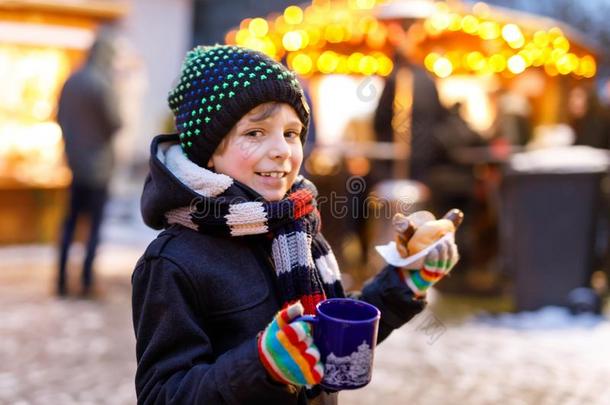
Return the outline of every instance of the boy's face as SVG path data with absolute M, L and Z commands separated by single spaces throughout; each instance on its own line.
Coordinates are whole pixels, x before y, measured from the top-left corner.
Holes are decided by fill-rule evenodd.
M 296 113 L 290 105 L 283 103 L 270 103 L 262 104 L 251 110 L 238 121 L 224 139 L 225 144 L 221 144 L 208 163 L 208 167 L 213 167 L 217 173 L 225 174 L 245 184 L 259 193 L 268 201 L 277 201 L 282 199 L 293 184 L 302 164 L 303 152 L 300 135 L 303 126 Z

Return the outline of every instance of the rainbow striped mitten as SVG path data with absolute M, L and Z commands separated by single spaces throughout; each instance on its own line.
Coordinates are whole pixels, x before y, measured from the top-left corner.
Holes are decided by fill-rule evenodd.
M 320 361 L 320 354 L 313 342 L 311 325 L 304 321 L 292 321 L 303 314 L 303 307 L 301 303 L 297 302 L 278 312 L 271 323 L 267 327 L 260 336 L 258 342 L 259 356 L 263 365 L 271 376 L 279 382 L 300 386 L 312 386 L 319 383 L 323 376 L 323 367 Z
M 432 285 L 436 283 L 450 272 L 458 261 L 459 256 L 456 244 L 450 241 L 445 241 L 430 252 L 425 258 L 423 268 L 419 269 L 407 269 L 407 274 L 405 274 L 405 280 L 407 284 L 416 296 L 424 296 L 428 288 Z

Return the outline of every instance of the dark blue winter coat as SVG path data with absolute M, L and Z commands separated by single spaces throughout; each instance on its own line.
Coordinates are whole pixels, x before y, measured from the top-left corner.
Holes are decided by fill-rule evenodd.
M 270 241 L 265 235 L 227 238 L 205 235 L 179 225 L 170 225 L 152 242 L 137 263 L 132 277 L 133 293 L 132 299 L 137 358 L 136 387 L 138 404 L 335 404 L 338 394 L 325 392 L 318 388 L 310 391 L 276 383 L 268 375 L 259 359 L 257 349 L 257 334 L 263 330 L 280 308 L 280 299 L 270 252 Z M 378 342 L 383 341 L 393 329 L 400 327 L 423 309 L 425 303 L 414 298 L 393 267 L 388 266 L 366 285 L 362 292 L 352 296 L 374 304 L 382 311 Z M 157 157 L 159 143 L 177 141 L 176 135 L 156 136 L 151 147 L 150 172 L 146 180 L 141 202 L 144 221 L 155 229 L 166 226 L 163 214 L 177 202 L 192 201 L 193 193 L 170 172 Z

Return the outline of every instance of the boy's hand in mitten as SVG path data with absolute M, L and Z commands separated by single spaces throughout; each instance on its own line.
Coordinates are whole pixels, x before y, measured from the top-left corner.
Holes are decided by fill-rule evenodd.
M 311 325 L 304 321 L 294 321 L 298 317 L 303 315 L 303 307 L 299 301 L 277 313 L 273 320 L 261 334 L 258 341 L 259 355 L 262 363 L 270 375 L 279 382 L 301 386 L 312 386 L 319 383 L 323 376 L 323 367 L 320 361 L 320 354 L 313 342 Z
M 424 260 L 424 266 L 420 269 L 403 269 L 403 273 L 407 284 L 416 296 L 424 296 L 428 288 L 436 283 L 451 271 L 459 259 L 459 255 L 457 245 L 449 239 L 441 243 L 427 254 Z

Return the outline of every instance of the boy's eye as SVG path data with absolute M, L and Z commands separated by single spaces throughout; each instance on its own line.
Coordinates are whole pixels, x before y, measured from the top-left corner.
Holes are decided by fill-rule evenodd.
M 287 131 L 286 133 L 285 131 L 285 136 L 288 138 L 292 139 L 297 138 L 300 136 L 300 132 L 294 131 Z
M 250 137 L 259 137 L 263 135 L 263 132 L 259 130 L 254 130 L 246 133 L 243 135 Z

